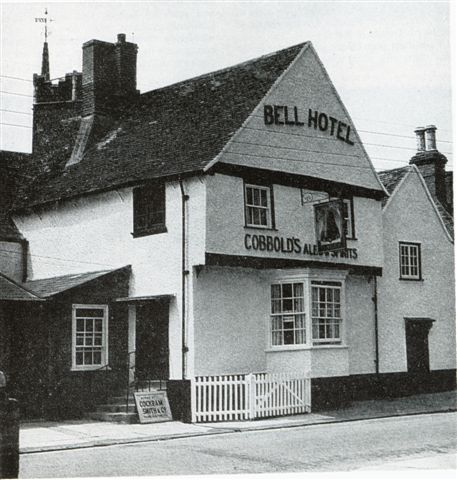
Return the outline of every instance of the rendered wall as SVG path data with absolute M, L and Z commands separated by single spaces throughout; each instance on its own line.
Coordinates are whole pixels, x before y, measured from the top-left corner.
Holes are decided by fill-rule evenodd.
M 456 367 L 455 323 L 454 257 L 453 244 L 446 235 L 442 225 L 429 200 L 417 174 L 413 171 L 407 177 L 383 212 L 384 232 L 384 273 L 379 282 L 379 314 L 380 368 L 381 372 L 407 371 L 405 328 L 405 317 L 428 317 L 435 320 L 429 334 L 430 370 L 451 369 Z M 407 281 L 399 279 L 399 241 L 421 243 L 422 271 L 423 281 Z
M 345 258 L 329 255 L 312 255 L 293 252 L 289 253 L 261 251 L 245 248 L 245 235 L 267 235 L 300 239 L 302 245 L 316 243 L 314 223 L 314 211 L 313 202 L 302 204 L 302 194 L 300 188 L 277 185 L 273 185 L 274 203 L 275 230 L 245 227 L 243 179 L 238 177 L 216 174 L 207 178 L 207 214 L 206 225 L 207 239 L 206 243 L 208 252 L 235 255 L 244 255 L 277 258 L 286 258 L 334 263 L 344 263 L 349 265 L 382 266 L 383 256 L 381 245 L 382 229 L 381 202 L 366 198 L 354 197 L 354 212 L 355 228 L 357 240 L 348 240 L 348 248 L 357 248 L 357 259 Z M 303 190 L 304 195 L 312 194 L 314 199 L 323 198 L 324 192 L 315 192 L 308 190 Z
M 133 266 L 129 295 L 134 296 L 145 296 L 167 294 L 176 296 L 170 305 L 170 327 L 169 332 L 170 346 L 170 378 L 181 378 L 181 253 L 182 203 L 180 185 L 175 182 L 166 185 L 166 233 L 133 238 L 133 197 L 131 187 L 66 201 L 29 215 L 16 217 L 15 221 L 20 231 L 29 241 L 32 260 L 30 275 L 35 279 L 81 272 L 105 270 L 127 265 Z M 204 263 L 205 213 L 205 201 L 204 182 L 196 177 L 184 182 L 185 193 L 190 197 L 187 203 L 187 228 L 188 244 L 186 250 L 189 265 Z
M 369 285 L 366 277 L 346 277 L 346 309 L 344 321 L 347 345 L 340 346 L 302 347 L 293 346 L 277 349 L 269 348 L 270 294 L 270 285 L 280 277 L 290 275 L 291 270 L 258 270 L 243 268 L 206 267 L 198 276 L 194 285 L 194 297 L 195 375 L 243 373 L 267 371 L 271 372 L 310 371 L 312 377 L 344 376 L 355 373 L 368 373 L 374 371 L 374 317 Z M 300 269 L 292 271 L 293 275 L 300 275 Z M 327 272 L 322 271 L 323 279 Z

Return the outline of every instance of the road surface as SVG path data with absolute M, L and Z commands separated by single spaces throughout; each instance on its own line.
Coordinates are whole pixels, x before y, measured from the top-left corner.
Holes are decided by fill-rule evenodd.
M 457 413 L 442 413 L 399 417 L 332 424 L 227 434 L 152 442 L 44 453 L 22 454 L 20 460 L 20 478 L 59 477 L 125 476 L 179 474 L 295 472 L 300 471 L 343 471 L 366 468 L 371 469 L 385 466 L 414 467 L 419 462 L 417 468 L 456 468 L 457 434 Z

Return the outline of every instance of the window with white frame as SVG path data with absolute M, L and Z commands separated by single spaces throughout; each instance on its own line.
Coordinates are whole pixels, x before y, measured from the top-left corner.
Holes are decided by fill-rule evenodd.
M 352 199 L 343 199 L 343 227 L 346 238 L 350 239 L 354 239 L 355 235 L 353 217 L 353 206 Z
M 272 224 L 271 191 L 270 187 L 261 186 L 255 185 L 245 184 L 245 210 L 246 226 L 266 228 L 270 228 Z
M 342 320 L 341 309 L 341 290 L 342 286 L 340 282 L 326 282 L 312 281 L 311 286 L 312 306 L 311 304 L 312 315 L 313 344 L 332 344 L 341 343 L 341 326 Z
M 73 305 L 72 314 L 72 368 L 75 370 L 86 370 L 95 369 L 107 365 L 108 359 L 108 305 Z
M 304 288 L 303 283 L 280 283 L 271 285 L 271 345 L 273 346 L 305 344 L 306 340 L 305 327 L 305 319 Z
M 416 280 L 421 280 L 421 259 L 420 244 L 415 243 L 399 242 L 399 255 L 400 277 L 401 279 Z

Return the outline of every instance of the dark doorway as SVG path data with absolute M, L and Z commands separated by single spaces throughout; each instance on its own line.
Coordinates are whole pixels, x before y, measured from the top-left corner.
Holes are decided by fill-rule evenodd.
M 429 355 L 428 336 L 433 320 L 429 319 L 419 319 L 421 320 L 406 319 L 406 337 L 407 359 L 407 367 L 409 373 L 418 374 L 428 373 L 430 371 L 429 360 Z
M 168 302 L 150 302 L 137 308 L 136 337 L 136 378 L 139 380 L 167 380 L 169 376 L 168 323 L 168 316 L 169 306 Z

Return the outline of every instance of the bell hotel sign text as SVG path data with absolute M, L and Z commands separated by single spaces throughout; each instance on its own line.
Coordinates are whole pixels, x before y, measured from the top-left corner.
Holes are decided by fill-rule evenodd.
M 307 126 L 310 128 L 318 129 L 323 132 L 328 132 L 329 136 L 334 136 L 338 139 L 350 145 L 354 145 L 354 142 L 350 139 L 351 127 L 347 124 L 325 113 L 316 110 L 308 109 Z M 290 107 L 283 105 L 264 105 L 264 121 L 265 125 L 278 125 L 301 126 L 305 126 L 304 115 L 300 113 L 297 106 Z

